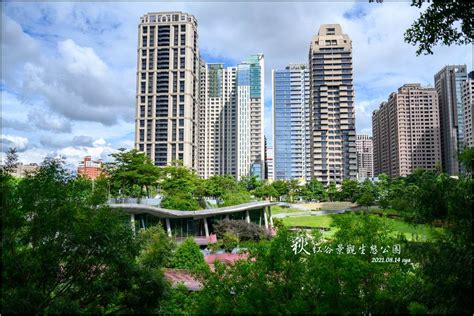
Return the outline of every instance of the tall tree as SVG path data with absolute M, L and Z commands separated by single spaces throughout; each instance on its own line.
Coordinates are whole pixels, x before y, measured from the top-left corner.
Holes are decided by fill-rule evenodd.
M 146 154 L 134 149 L 127 151 L 121 147 L 118 152 L 111 155 L 116 161 L 106 164 L 106 173 L 110 176 L 111 184 L 115 194 L 119 191 L 121 196 L 130 197 L 130 196 L 139 198 L 145 195 L 149 196 L 150 187 L 156 186 L 160 177 L 160 168 L 154 165 L 146 155 Z M 133 190 L 135 186 L 139 190 Z
M 64 168 L 63 162 L 54 159 L 45 161 L 36 175 L 29 175 L 16 185 L 2 177 L 2 188 L 6 186 L 2 216 L 2 313 L 14 313 L 50 314 L 58 313 L 150 313 L 157 309 L 165 288 L 159 266 L 152 269 L 145 269 L 140 266 L 136 259 L 140 251 L 140 246 L 133 237 L 129 222 L 124 214 L 102 205 L 97 205 L 91 194 L 91 186 L 81 178 L 76 178 Z

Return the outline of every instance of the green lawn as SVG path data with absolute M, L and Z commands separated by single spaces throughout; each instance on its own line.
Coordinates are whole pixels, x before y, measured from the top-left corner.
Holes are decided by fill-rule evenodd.
M 396 234 L 401 233 L 405 235 L 408 240 L 416 239 L 417 235 L 419 239 L 424 240 L 432 238 L 435 232 L 441 232 L 442 228 L 433 228 L 428 225 L 412 225 L 399 219 L 383 218 L 391 227 L 395 235 Z M 313 216 L 309 216 L 287 217 L 282 219 L 284 224 L 289 227 L 299 227 L 303 226 L 308 227 L 330 227 L 330 225 L 334 216 L 344 216 L 344 214 L 333 214 L 335 215 Z M 328 237 L 332 236 L 338 229 L 331 228 L 331 231 L 323 232 L 323 236 Z
M 273 216 L 274 214 L 289 213 L 295 213 L 299 212 L 301 213 L 308 212 L 309 214 L 309 211 L 306 211 L 293 208 L 283 208 L 279 206 L 273 205 L 275 206 L 271 206 L 271 211 Z

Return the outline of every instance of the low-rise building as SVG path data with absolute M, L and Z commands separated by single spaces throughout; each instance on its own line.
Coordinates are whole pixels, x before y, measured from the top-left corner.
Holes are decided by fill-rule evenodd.
M 91 156 L 85 156 L 83 161 L 79 163 L 79 165 L 77 169 L 77 175 L 84 176 L 93 180 L 100 176 L 102 174 L 103 162 L 101 159 L 94 161 L 92 160 Z

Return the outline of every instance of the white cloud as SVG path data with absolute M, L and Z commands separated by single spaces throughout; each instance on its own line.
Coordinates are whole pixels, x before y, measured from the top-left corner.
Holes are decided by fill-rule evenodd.
M 97 56 L 92 48 L 88 47 L 79 47 L 73 40 L 69 39 L 59 43 L 58 47 L 64 62 L 67 70 L 73 74 L 89 76 L 90 75 L 98 78 L 102 78 L 106 75 L 107 69 L 107 65 Z
M 2 152 L 6 152 L 9 148 L 16 148 L 18 152 L 22 152 L 26 150 L 28 146 L 28 139 L 25 137 L 18 136 L 14 135 L 10 135 L 2 134 L 1 137 Z

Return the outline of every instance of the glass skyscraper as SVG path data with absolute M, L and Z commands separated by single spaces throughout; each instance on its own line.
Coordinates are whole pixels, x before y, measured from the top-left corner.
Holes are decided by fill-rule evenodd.
M 282 70 L 272 70 L 273 95 L 272 102 L 274 129 L 274 138 L 273 142 L 274 154 L 274 176 L 275 180 L 283 180 L 294 179 L 304 181 L 310 179 L 310 136 L 309 89 L 309 71 L 307 65 L 297 64 L 291 64 Z
M 458 152 L 462 150 L 464 143 L 463 115 L 461 90 L 462 82 L 467 79 L 467 74 L 466 65 L 447 65 L 435 75 L 435 86 L 438 94 L 441 129 L 442 166 L 444 171 L 451 175 L 457 175 L 460 171 L 460 166 L 458 162 Z

